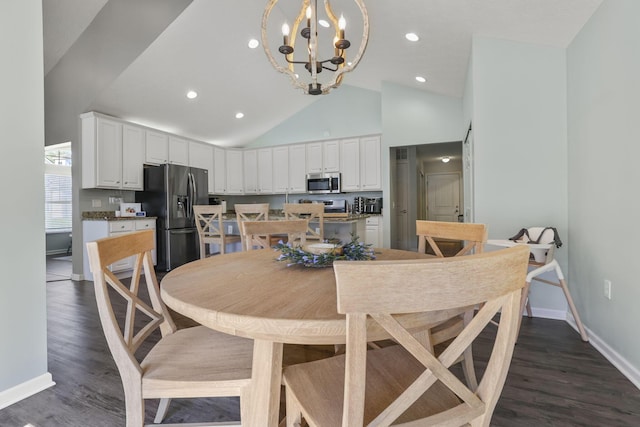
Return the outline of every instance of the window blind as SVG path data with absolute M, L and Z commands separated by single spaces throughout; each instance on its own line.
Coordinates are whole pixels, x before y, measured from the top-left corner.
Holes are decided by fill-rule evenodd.
M 46 231 L 51 231 L 67 229 L 71 230 L 72 226 L 72 181 L 70 175 L 57 174 L 45 172 L 45 227 Z

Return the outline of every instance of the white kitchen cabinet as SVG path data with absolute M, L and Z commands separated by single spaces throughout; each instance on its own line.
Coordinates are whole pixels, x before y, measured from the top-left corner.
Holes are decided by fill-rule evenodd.
M 87 220 L 83 221 L 83 273 L 85 280 L 93 281 L 93 277 L 89 267 L 89 261 L 85 243 L 107 237 L 112 237 L 148 229 L 156 230 L 156 220 L 151 218 L 146 219 L 116 220 Z M 109 266 L 112 272 L 123 273 L 133 269 L 135 260 L 133 256 L 119 261 Z M 155 266 L 156 263 L 156 249 L 152 250 L 152 259 Z
M 341 140 L 340 143 L 340 166 L 342 191 L 360 191 L 360 142 L 357 138 Z
M 189 141 L 189 166 L 197 168 L 208 170 L 208 193 L 214 193 L 214 169 L 213 146 L 209 144 L 196 142 L 197 141 Z
M 145 163 L 154 165 L 158 165 L 167 163 L 169 159 L 169 139 L 168 135 L 162 132 L 153 130 L 146 130 L 146 146 Z
M 360 139 L 360 190 L 365 191 L 382 190 L 381 177 L 381 145 L 379 136 L 372 136 L 370 137 L 365 137 Z
M 254 149 L 249 150 L 245 150 L 243 154 L 244 178 L 244 194 L 256 194 L 258 191 L 258 151 Z
M 289 193 L 306 193 L 306 146 L 303 144 L 289 145 Z
M 340 172 L 340 141 L 325 141 L 323 144 L 323 172 Z
M 274 191 L 274 157 L 275 149 L 269 148 L 265 148 L 257 150 L 257 191 L 261 194 L 272 194 Z
M 274 192 L 282 194 L 289 192 L 289 153 L 288 146 L 280 146 L 273 149 L 273 184 Z
M 214 147 L 214 194 L 222 195 L 227 193 L 226 188 L 226 150 L 222 148 L 218 147 Z
M 306 143 L 306 169 L 307 173 L 323 173 L 323 142 L 314 142 L 312 143 Z
M 371 216 L 366 218 L 365 233 L 365 244 L 371 244 L 374 248 L 378 248 L 382 247 L 383 238 L 382 227 L 383 222 L 381 216 Z
M 122 131 L 122 188 L 130 190 L 144 190 L 144 173 L 145 139 L 145 130 L 139 127 L 125 124 Z
M 244 194 L 243 181 L 243 154 L 242 150 L 231 149 L 227 149 L 225 155 L 226 153 L 226 194 Z
M 119 121 L 104 117 L 95 113 L 81 114 L 82 174 L 82 188 L 93 188 L 142 190 L 143 180 L 144 132 L 141 128 L 124 124 Z
M 170 136 L 168 145 L 169 149 L 169 154 L 168 159 L 169 163 L 179 165 L 188 166 L 189 162 L 189 144 L 187 140 L 180 138 Z
M 96 124 L 97 128 L 97 135 L 95 140 L 96 150 L 95 168 L 96 176 L 96 186 L 100 188 L 120 188 L 122 176 L 122 127 L 121 123 L 101 118 L 97 118 Z

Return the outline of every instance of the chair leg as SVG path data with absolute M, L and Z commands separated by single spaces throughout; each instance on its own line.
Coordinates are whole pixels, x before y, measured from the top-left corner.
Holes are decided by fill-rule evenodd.
M 564 293 L 573 316 L 580 333 L 582 341 L 587 342 L 589 341 L 589 339 L 580 318 L 569 291 L 568 287 L 564 279 L 560 279 L 559 281 L 562 289 Z
M 171 400 L 170 398 L 161 398 L 159 404 L 154 421 L 154 423 L 159 424 L 164 420 L 168 411 Z
M 285 394 L 286 416 L 286 427 L 297 427 L 301 426 L 302 420 L 302 416 L 301 409 L 297 401 L 287 387 L 285 387 Z
M 145 405 L 140 390 L 125 389 L 125 397 L 126 419 L 126 427 L 139 427 L 144 426 L 145 414 Z
M 464 359 L 462 362 L 463 373 L 468 386 L 471 390 L 475 392 L 478 386 L 473 357 L 472 345 L 471 344 L 464 350 L 463 355 Z M 464 323 L 465 327 L 470 323 L 473 318 L 474 313 L 473 309 L 464 313 Z

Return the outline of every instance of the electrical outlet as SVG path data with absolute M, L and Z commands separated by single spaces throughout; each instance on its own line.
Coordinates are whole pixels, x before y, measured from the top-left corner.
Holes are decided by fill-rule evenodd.
M 611 290 L 612 284 L 610 280 L 605 279 L 604 282 L 604 295 L 607 299 L 611 300 Z
M 94 208 L 98 208 L 102 206 L 101 201 L 100 199 L 92 199 L 92 207 Z
M 227 234 L 232 234 L 233 232 L 233 227 L 232 225 L 228 225 L 227 232 Z

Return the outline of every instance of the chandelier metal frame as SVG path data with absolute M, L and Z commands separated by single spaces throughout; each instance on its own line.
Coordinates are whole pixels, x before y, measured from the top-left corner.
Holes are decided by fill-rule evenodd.
M 273 55 L 269 46 L 267 31 L 267 26 L 271 12 L 279 0 L 269 0 L 263 15 L 261 30 L 263 48 L 272 66 L 279 72 L 289 76 L 293 85 L 312 95 L 326 94 L 332 89 L 337 87 L 341 84 L 344 74 L 356 68 L 366 50 L 369 34 L 369 18 L 363 0 L 353 0 L 357 5 L 362 15 L 363 30 L 361 43 L 358 51 L 352 60 L 346 61 L 346 51 L 350 46 L 350 42 L 344 38 L 344 29 L 340 28 L 339 20 L 335 15 L 328 0 L 324 0 L 324 8 L 330 23 L 335 30 L 334 49 L 335 53 L 333 57 L 323 60 L 318 59 L 318 21 L 317 6 L 318 0 L 302 0 L 301 9 L 291 27 L 290 36 L 284 35 L 284 44 L 277 49 L 283 55 L 287 66 L 282 65 Z M 293 60 L 294 50 L 298 34 L 307 40 L 308 61 Z M 310 82 L 294 71 L 295 64 L 304 64 L 304 68 L 309 72 Z M 326 82 L 322 83 L 318 82 L 318 74 L 324 70 L 332 72 L 332 77 Z M 311 19 L 307 18 L 307 8 L 311 9 Z M 300 30 L 301 23 L 306 19 L 307 25 Z M 327 67 L 328 62 L 336 68 Z

